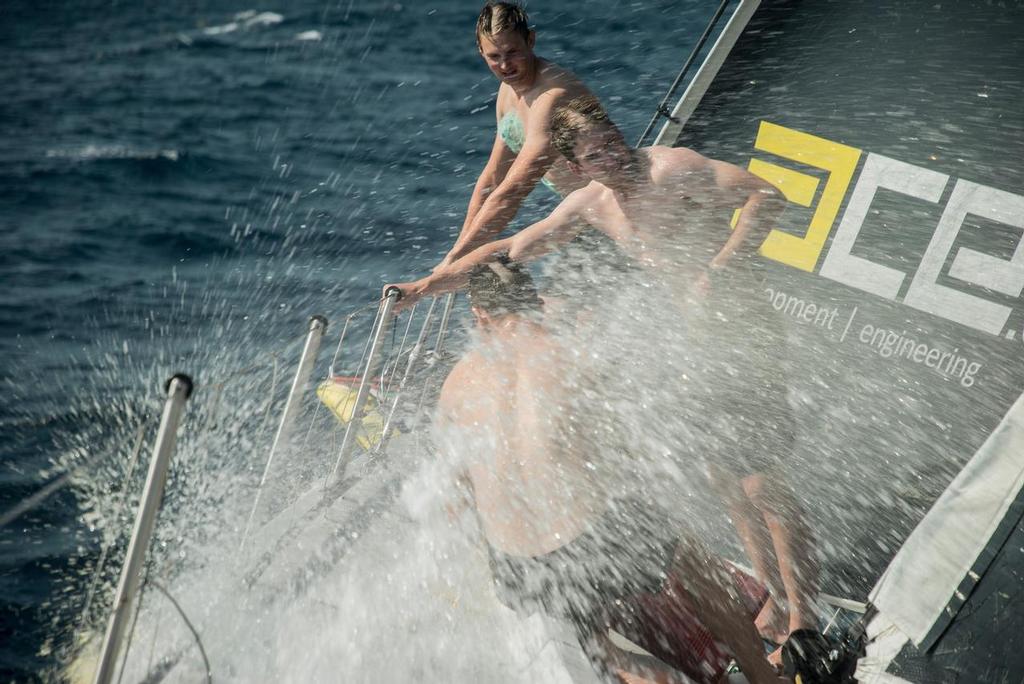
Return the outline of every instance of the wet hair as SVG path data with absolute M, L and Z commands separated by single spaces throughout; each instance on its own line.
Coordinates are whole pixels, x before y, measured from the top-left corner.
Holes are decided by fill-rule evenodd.
M 551 143 L 569 161 L 576 162 L 574 148 L 581 130 L 586 126 L 599 123 L 604 123 L 614 126 L 599 100 L 590 93 L 574 97 L 564 104 L 556 107 L 551 119 Z
M 482 36 L 490 39 L 495 35 L 505 31 L 513 31 L 522 36 L 524 40 L 528 40 L 530 33 L 527 14 L 521 5 L 516 3 L 508 2 L 489 1 L 484 5 L 477 20 L 476 33 L 478 45 Z
M 506 256 L 502 256 L 496 261 L 477 266 L 470 272 L 468 291 L 471 305 L 482 309 L 490 315 L 523 314 L 533 313 L 541 311 L 543 305 L 530 274 L 521 264 L 512 261 Z

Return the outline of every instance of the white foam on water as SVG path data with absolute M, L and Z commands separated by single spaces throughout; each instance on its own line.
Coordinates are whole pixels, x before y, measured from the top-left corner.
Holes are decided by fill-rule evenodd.
M 281 23 L 284 19 L 283 15 L 273 12 L 256 12 L 251 10 L 236 15 L 236 20 L 244 22 L 246 28 L 254 26 L 271 26 Z
M 314 30 L 310 30 L 299 33 L 294 38 L 299 41 L 318 41 L 322 40 L 322 32 Z
M 109 159 L 164 159 L 176 162 L 180 157 L 180 151 L 173 149 L 141 149 L 129 146 L 116 144 L 89 144 L 84 146 L 64 148 L 52 148 L 47 150 L 45 154 L 47 158 L 60 158 L 85 161 Z
M 210 27 L 203 29 L 203 33 L 207 35 L 219 35 L 234 32 L 239 28 L 239 24 L 236 22 L 230 22 L 228 24 Z
M 221 35 L 234 32 L 240 29 L 249 29 L 257 27 L 267 27 L 279 24 L 284 21 L 284 16 L 275 12 L 259 12 L 255 10 L 248 10 L 235 14 L 233 20 L 225 24 L 208 27 L 202 30 L 205 35 Z
M 247 391 L 245 402 L 217 418 L 218 428 L 182 445 L 181 454 L 193 454 L 194 465 L 174 484 L 178 503 L 161 522 L 168 545 L 160 548 L 155 576 L 167 584 L 201 635 L 216 681 L 477 682 L 573 681 L 565 662 L 566 648 L 579 661 L 580 648 L 569 639 L 555 637 L 542 617 L 520 614 L 502 605 L 495 595 L 489 564 L 473 514 L 450 519 L 444 505 L 453 498 L 460 457 L 447 441 L 434 454 L 396 448 L 385 457 L 404 481 L 401 497 L 376 506 L 368 525 L 352 529 L 339 514 L 351 500 L 348 494 L 309 520 L 292 510 L 289 524 L 257 526 L 252 541 L 259 553 L 237 553 L 252 500 L 253 475 L 233 468 L 233 457 L 250 466 L 265 457 L 249 418 L 263 415 L 263 392 Z M 714 543 L 725 518 L 704 485 L 700 452 L 713 443 L 684 418 L 693 408 L 685 395 L 686 383 L 665 381 L 689 371 L 677 349 L 685 349 L 686 331 L 630 319 L 647 313 L 642 301 L 621 307 L 624 324 L 608 326 L 597 340 L 583 327 L 590 344 L 578 344 L 572 372 L 576 409 L 588 418 L 587 455 L 607 472 L 608 499 L 626 499 L 668 508 L 655 524 L 645 517 L 622 537 L 634 540 L 630 556 L 640 558 L 651 549 L 646 540 L 664 541 L 665 530 L 683 520 L 686 533 Z M 164 598 L 150 588 L 144 601 L 124 681 L 143 681 L 165 661 L 173 664 L 164 682 L 193 682 L 204 677 L 192 636 Z M 289 492 L 265 492 L 264 501 L 289 503 L 319 496 L 319 485 L 306 483 Z M 305 461 L 314 462 L 335 449 L 325 435 L 310 439 Z M 279 463 L 270 486 L 287 477 Z M 630 363 L 619 363 L 627 351 Z

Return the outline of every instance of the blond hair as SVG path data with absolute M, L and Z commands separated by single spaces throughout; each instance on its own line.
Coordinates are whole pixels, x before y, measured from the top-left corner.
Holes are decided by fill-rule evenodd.
M 523 7 L 518 4 L 510 2 L 504 2 L 490 1 L 485 4 L 481 11 L 477 21 L 476 34 L 478 45 L 482 36 L 491 39 L 495 35 L 505 31 L 513 31 L 522 36 L 524 40 L 528 40 L 530 33 L 528 22 L 528 17 Z
M 573 151 L 581 130 L 586 126 L 598 123 L 612 124 L 608 115 L 599 101 L 594 95 L 588 93 L 573 98 L 556 108 L 551 119 L 551 143 L 564 157 L 573 162 L 577 161 Z

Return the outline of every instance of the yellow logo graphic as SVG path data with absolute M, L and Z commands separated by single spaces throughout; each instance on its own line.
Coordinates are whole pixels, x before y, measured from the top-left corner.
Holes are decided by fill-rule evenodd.
M 862 152 L 858 149 L 771 123 L 761 121 L 755 144 L 756 149 L 806 165 L 816 167 L 829 172 L 816 209 L 802 236 L 779 228 L 773 229 L 761 247 L 760 253 L 766 257 L 802 270 L 810 272 L 814 270 L 852 179 Z M 750 171 L 778 188 L 789 202 L 806 207 L 812 205 L 820 181 L 816 177 L 758 159 L 751 159 L 749 166 Z
M 1012 311 L 1007 298 L 1019 298 L 1024 289 L 1024 240 L 1019 240 L 1012 254 L 987 254 L 957 242 L 968 215 L 1021 230 L 1024 226 L 1024 196 L 988 187 L 869 151 L 848 200 L 846 209 L 818 272 L 820 276 L 889 300 L 900 301 L 905 280 L 911 279 L 901 301 L 908 306 L 988 333 L 1014 339 L 1017 330 L 1005 328 Z M 810 208 L 819 197 L 808 226 L 775 226 L 761 247 L 762 256 L 807 272 L 815 272 L 863 153 L 860 149 L 762 121 L 754 145 L 756 150 L 828 172 L 819 196 L 819 177 L 756 158 L 750 160 L 748 170 L 778 188 L 790 203 Z M 949 184 L 953 184 L 931 239 L 918 264 L 902 268 L 875 262 L 854 250 L 879 188 L 902 196 L 909 202 L 939 205 Z

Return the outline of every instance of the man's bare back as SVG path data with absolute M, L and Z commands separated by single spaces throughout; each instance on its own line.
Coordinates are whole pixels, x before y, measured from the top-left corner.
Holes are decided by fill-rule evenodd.
M 644 595 L 673 614 L 681 609 L 677 591 L 664 588 L 670 575 L 679 592 L 688 593 L 710 629 L 728 645 L 752 683 L 778 681 L 764 660 L 750 620 L 732 607 L 734 600 L 717 579 L 719 563 L 691 543 L 682 554 L 674 532 L 666 527 L 663 511 L 642 498 L 631 499 L 631 490 L 611 487 L 614 465 L 606 469 L 596 446 L 608 437 L 600 429 L 589 435 L 583 423 L 592 423 L 596 416 L 572 402 L 579 387 L 564 376 L 571 365 L 562 346 L 540 325 L 541 304 L 527 272 L 504 258 L 475 268 L 468 276 L 470 301 L 481 342 L 458 363 L 446 381 L 439 400 L 438 421 L 443 443 L 455 454 L 488 543 L 497 590 L 518 605 L 537 608 L 572 621 L 585 651 L 614 669 L 617 651 L 608 648 L 604 634 L 610 624 L 634 624 Z M 660 621 L 651 634 L 668 663 L 687 672 L 696 672 Z M 619 485 L 628 473 L 617 471 Z
M 439 418 L 448 444 L 457 445 L 488 542 L 499 551 L 519 556 L 537 556 L 559 548 L 584 532 L 589 521 L 603 512 L 604 502 L 578 441 L 570 437 L 571 416 L 561 348 L 534 321 L 506 320 L 487 332 L 485 341 L 456 364 L 444 385 L 439 402 Z
M 658 146 L 636 150 L 636 181 L 616 187 L 595 181 L 570 194 L 552 216 L 509 239 L 507 246 L 512 260 L 531 257 L 550 248 L 544 233 L 556 235 L 563 229 L 574 230 L 579 220 L 606 234 L 635 262 L 656 269 L 660 276 L 685 287 L 694 284 L 708 267 L 724 266 L 734 257 L 743 258 L 749 255 L 750 245 L 737 240 L 735 246 L 730 245 L 730 222 L 734 211 L 741 208 L 751 209 L 750 204 L 777 203 L 779 195 L 773 187 L 730 164 L 708 159 L 691 150 Z M 757 233 L 764 233 L 766 228 L 758 226 Z M 748 243 L 759 245 L 756 237 Z

